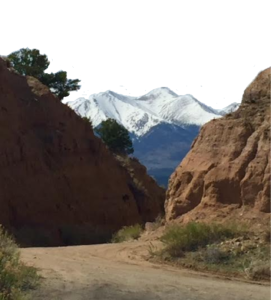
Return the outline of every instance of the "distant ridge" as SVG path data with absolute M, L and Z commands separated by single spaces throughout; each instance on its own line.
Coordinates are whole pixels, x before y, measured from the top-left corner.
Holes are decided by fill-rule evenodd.
M 184 95 L 178 95 L 167 87 L 162 87 L 153 90 L 143 96 L 137 97 L 126 96 L 114 92 L 110 90 L 96 94 L 91 95 L 88 99 L 82 97 L 68 103 L 68 105 L 80 115 L 91 119 L 94 127 L 98 126 L 102 121 L 111 118 L 115 119 L 132 133 L 137 136 L 141 136 L 145 134 L 153 127 L 163 123 L 178 125 L 194 125 L 201 126 L 213 118 L 218 118 L 232 110 L 236 110 L 240 104 L 234 103 L 222 109 L 218 110 L 212 108 L 199 101 L 190 94 Z

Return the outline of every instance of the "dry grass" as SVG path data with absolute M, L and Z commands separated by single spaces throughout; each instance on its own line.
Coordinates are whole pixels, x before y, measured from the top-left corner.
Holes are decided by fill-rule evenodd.
M 163 249 L 158 249 L 151 245 L 149 249 L 149 254 L 153 260 L 163 261 L 175 265 L 200 271 L 207 271 L 213 273 L 223 274 L 229 276 L 234 276 L 246 278 L 254 280 L 270 280 L 270 257 L 269 232 L 261 239 L 256 235 L 251 232 L 244 226 L 233 224 L 208 224 L 191 222 L 186 225 L 178 225 L 170 226 L 165 232 L 161 239 L 164 244 Z
M 199 223 L 191 222 L 184 226 L 178 225 L 174 225 L 168 228 L 160 240 L 165 243 L 166 246 L 164 250 L 174 257 L 182 256 L 184 251 L 193 251 L 212 243 L 224 240 L 225 239 L 234 237 L 240 233 L 240 229 L 233 225 L 225 225 L 212 223 L 212 224 Z
M 0 300 L 17 300 L 26 299 L 26 294 L 29 290 L 34 288 L 38 285 L 40 277 L 37 274 L 36 270 L 32 267 L 25 266 L 20 260 L 20 256 L 18 248 L 16 244 L 12 238 L 5 232 L 0 225 Z
M 138 224 L 130 226 L 126 226 L 121 229 L 116 233 L 113 235 L 112 240 L 113 243 L 117 243 L 126 241 L 131 240 L 138 239 L 143 231 L 142 226 Z

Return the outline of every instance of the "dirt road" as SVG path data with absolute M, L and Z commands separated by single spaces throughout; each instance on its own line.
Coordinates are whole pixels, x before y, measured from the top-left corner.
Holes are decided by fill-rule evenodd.
M 45 278 L 40 289 L 33 294 L 33 299 L 64 300 L 152 300 L 221 300 L 266 300 L 270 299 L 270 290 L 269 286 L 260 285 L 228 280 L 224 280 L 200 275 L 183 270 L 177 270 L 171 267 L 154 265 L 141 258 L 148 253 L 148 245 L 135 242 L 130 243 L 54 248 L 34 248 L 22 249 L 22 260 L 41 269 L 41 273 Z

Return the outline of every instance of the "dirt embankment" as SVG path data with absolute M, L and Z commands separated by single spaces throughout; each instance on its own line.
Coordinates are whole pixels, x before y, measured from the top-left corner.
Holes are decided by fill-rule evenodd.
M 104 241 L 114 232 L 123 226 L 148 221 L 153 221 L 158 214 L 162 212 L 161 201 L 164 201 L 164 190 L 148 177 L 143 166 L 137 162 L 137 167 L 143 175 L 137 179 L 136 171 L 133 179 L 127 170 L 119 163 L 94 134 L 90 124 L 78 116 L 67 106 L 61 103 L 47 88 L 34 78 L 21 76 L 8 69 L 6 62 L 0 59 L 0 192 L 0 224 L 14 232 L 20 245 L 49 245 L 78 244 Z M 145 190 L 140 190 L 135 183 L 135 179 L 142 183 Z

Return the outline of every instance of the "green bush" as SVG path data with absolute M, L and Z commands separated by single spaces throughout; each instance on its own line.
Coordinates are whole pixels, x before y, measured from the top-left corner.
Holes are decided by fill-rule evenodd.
M 251 256 L 246 259 L 244 266 L 246 267 L 244 271 L 245 271 L 247 278 L 254 280 L 266 280 L 270 281 L 271 272 L 270 259 L 270 243 L 269 243 L 265 245 L 258 245 L 258 247 L 251 251 L 250 255 Z
M 26 266 L 20 261 L 20 256 L 18 248 L 16 244 L 12 238 L 5 232 L 0 225 L 0 300 L 16 300 L 25 299 L 25 295 L 27 290 L 35 288 L 38 284 L 39 281 L 39 277 L 36 272 L 35 268 Z
M 119 124 L 116 120 L 112 119 L 108 119 L 104 121 L 103 120 L 101 124 L 100 125 L 96 130 L 96 132 L 102 140 L 108 147 L 113 153 L 121 155 L 128 155 L 133 153 L 134 152 L 132 140 L 127 129 L 123 126 Z
M 230 259 L 231 257 L 230 253 L 227 252 L 222 250 L 218 247 L 213 246 L 211 247 L 207 247 L 200 252 L 200 260 L 207 264 L 218 264 L 227 263 Z
M 218 242 L 227 238 L 232 238 L 241 233 L 241 229 L 234 225 L 230 225 L 216 224 L 214 223 L 210 224 L 191 222 L 185 225 L 174 225 L 169 227 L 161 238 L 161 241 L 165 243 L 166 245 L 165 251 L 170 255 L 174 257 L 178 257 L 182 256 L 184 251 L 194 251 L 201 247 L 205 247 L 207 244 Z
M 137 224 L 136 225 L 130 226 L 126 226 L 121 229 L 116 233 L 114 234 L 112 238 L 112 242 L 115 243 L 123 242 L 129 240 L 138 239 L 140 236 L 143 230 L 141 225 Z

